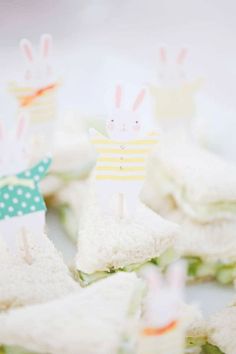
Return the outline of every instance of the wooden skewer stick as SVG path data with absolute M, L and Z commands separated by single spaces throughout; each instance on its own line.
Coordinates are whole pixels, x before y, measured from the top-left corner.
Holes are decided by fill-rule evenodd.
M 123 193 L 119 193 L 118 196 L 118 217 L 121 219 L 125 218 L 124 217 L 124 195 Z
M 30 265 L 33 263 L 33 258 L 31 254 L 30 249 L 29 243 L 26 230 L 25 228 L 22 228 L 21 235 L 21 237 L 23 245 L 23 258 L 29 266 Z

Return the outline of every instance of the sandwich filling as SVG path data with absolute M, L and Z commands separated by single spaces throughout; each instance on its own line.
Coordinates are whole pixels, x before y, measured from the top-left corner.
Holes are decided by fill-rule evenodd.
M 62 225 L 63 225 L 65 231 L 72 241 L 75 243 L 77 242 L 78 230 L 78 222 L 75 211 L 68 205 L 70 204 L 63 204 L 56 208 L 57 209 L 59 213 L 59 217 Z
M 121 268 L 116 269 L 112 268 L 108 271 L 104 271 L 96 272 L 92 274 L 88 274 L 78 270 L 75 270 L 74 273 L 75 278 L 80 282 L 82 286 L 86 286 L 94 282 L 109 276 L 110 274 L 115 273 L 120 271 L 127 272 L 131 272 L 135 271 L 136 272 L 140 271 L 143 267 L 150 263 L 154 264 L 162 269 L 164 269 L 174 261 L 178 258 L 173 248 L 169 248 L 161 255 L 157 258 L 151 259 L 151 260 L 144 263 L 136 264 L 132 264 L 128 266 Z
M 224 285 L 233 283 L 233 282 L 236 277 L 236 263 L 231 263 L 215 262 L 205 261 L 199 257 L 195 256 L 196 257 L 184 257 L 187 261 L 188 265 L 188 272 L 189 280 L 202 280 L 206 279 L 206 280 L 210 278 L 215 279 L 219 282 Z
M 187 191 L 186 187 L 177 184 L 177 182 L 165 171 L 163 166 L 159 166 L 157 171 L 155 171 L 155 183 L 158 183 L 160 192 L 161 195 L 165 198 L 171 197 L 179 208 L 184 211 L 187 215 L 200 222 L 205 222 L 210 221 L 221 218 L 225 218 L 234 219 L 236 216 L 236 200 L 215 200 L 211 202 L 197 202 L 191 198 L 191 194 Z
M 38 354 L 38 353 L 26 350 L 26 349 L 20 347 L 10 346 L 3 346 L 1 347 L 0 348 L 0 354 Z
M 202 350 L 201 354 L 226 354 L 224 353 L 216 346 L 209 344 L 211 343 L 206 343 L 206 344 L 202 346 Z

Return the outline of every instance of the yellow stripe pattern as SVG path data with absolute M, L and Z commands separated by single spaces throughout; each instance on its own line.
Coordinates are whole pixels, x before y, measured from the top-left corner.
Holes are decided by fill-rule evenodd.
M 147 156 L 157 143 L 157 133 L 148 134 L 146 138 L 142 138 L 137 140 L 123 141 L 115 141 L 105 137 L 98 133 L 92 140 L 93 144 L 94 144 L 99 155 L 97 160 L 96 171 L 96 179 L 99 180 L 128 181 L 142 181 L 145 177 L 145 165 Z
M 27 107 L 23 108 L 28 111 L 30 115 L 31 121 L 33 123 L 41 123 L 48 122 L 56 118 L 57 112 L 57 105 L 56 100 L 57 86 L 56 88 L 45 91 L 42 95 L 35 98 L 33 100 Z M 11 93 L 15 96 L 18 101 L 20 107 L 22 101 L 25 97 L 33 95 L 37 89 L 30 87 L 19 87 L 14 85 L 10 89 Z

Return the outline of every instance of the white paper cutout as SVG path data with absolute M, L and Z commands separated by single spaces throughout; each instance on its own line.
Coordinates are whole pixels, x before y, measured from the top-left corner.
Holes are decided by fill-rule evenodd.
M 51 158 L 45 158 L 32 168 L 28 168 L 27 139 L 26 140 L 27 118 L 22 114 L 18 117 L 18 122 L 15 130 L 11 132 L 6 131 L 2 122 L 0 122 L 0 236 L 4 241 L 10 250 L 15 251 L 18 243 L 17 240 L 25 229 L 24 235 L 29 232 L 38 238 L 40 242 L 45 226 L 45 205 L 39 189 L 39 182 L 46 174 L 51 162 Z
M 33 87 L 37 89 L 43 89 L 50 85 L 54 84 L 57 81 L 53 74 L 53 69 L 51 65 L 50 60 L 52 48 L 52 36 L 48 34 L 43 34 L 40 39 L 40 45 L 38 50 L 34 48 L 31 42 L 27 39 L 22 39 L 20 42 L 20 49 L 25 60 L 27 65 L 24 77 L 26 86 Z
M 30 132 L 34 135 L 35 145 L 40 145 L 44 147 L 44 153 L 47 153 L 49 148 L 51 148 L 51 136 L 52 136 L 57 116 L 57 92 L 59 85 L 58 79 L 54 77 L 52 65 L 50 61 L 52 49 L 52 36 L 48 34 L 43 34 L 40 39 L 40 45 L 38 50 L 34 49 L 31 43 L 28 39 L 22 39 L 20 42 L 20 48 L 26 63 L 26 69 L 23 82 L 19 84 L 13 83 L 9 89 L 16 98 L 18 102 L 19 110 L 24 112 L 28 112 L 30 117 Z
M 185 125 L 190 130 L 189 124 L 196 113 L 195 95 L 202 86 L 203 80 L 200 78 L 194 80 L 190 80 L 187 75 L 185 65 L 188 54 L 188 48 L 180 48 L 174 57 L 170 54 L 164 46 L 159 49 L 159 66 L 158 83 L 149 85 L 150 93 L 153 98 L 154 112 L 157 121 L 164 130 L 177 130 L 180 123 L 182 129 Z
M 119 84 L 115 90 L 114 110 L 108 116 L 106 124 L 108 138 L 94 131 L 91 133 L 92 137 L 92 141 L 95 146 L 98 153 L 98 158 L 95 171 L 96 175 L 98 201 L 105 212 L 111 213 L 111 203 L 116 197 L 116 205 L 115 210 L 122 208 L 118 207 L 122 193 L 128 214 L 134 214 L 136 206 L 139 201 L 139 195 L 145 176 L 145 169 L 146 159 L 151 150 L 157 142 L 156 138 L 156 134 L 147 134 L 145 128 L 145 118 L 139 114 L 139 110 L 143 103 L 146 93 L 144 89 L 139 90 L 136 96 L 130 104 L 128 109 L 123 107 L 123 90 Z
M 186 326 L 183 322 L 183 318 L 181 318 L 181 306 L 183 302 L 183 298 L 186 272 L 183 263 L 178 263 L 169 267 L 165 280 L 156 267 L 152 266 L 146 268 L 144 275 L 147 281 L 148 291 L 144 305 L 144 316 L 139 341 L 137 354 L 164 354 L 168 353 L 175 354 L 184 354 L 185 338 L 185 330 Z

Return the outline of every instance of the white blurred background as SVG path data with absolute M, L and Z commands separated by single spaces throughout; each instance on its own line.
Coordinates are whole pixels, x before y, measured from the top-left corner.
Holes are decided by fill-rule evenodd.
M 41 33 L 48 32 L 54 36 L 54 59 L 55 69 L 63 80 L 63 87 L 60 92 L 60 108 L 62 112 L 72 109 L 87 115 L 104 114 L 104 93 L 109 85 L 115 81 L 122 80 L 138 83 L 154 82 L 158 77 L 158 47 L 164 43 L 173 55 L 183 46 L 189 47 L 189 54 L 185 69 L 188 78 L 202 76 L 206 82 L 197 98 L 198 110 L 198 120 L 200 132 L 210 147 L 232 159 L 236 150 L 235 136 L 236 126 L 236 42 L 236 23 L 235 19 L 236 5 L 234 0 L 97 0 L 0 0 L 0 75 L 1 79 L 0 96 L 0 115 L 10 120 L 15 113 L 15 101 L 6 90 L 8 82 L 22 76 L 24 64 L 18 48 L 18 42 L 23 37 L 29 38 L 33 43 L 37 44 Z

